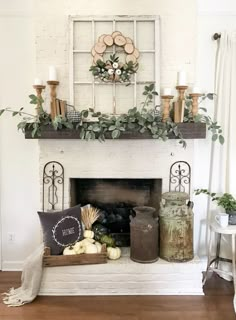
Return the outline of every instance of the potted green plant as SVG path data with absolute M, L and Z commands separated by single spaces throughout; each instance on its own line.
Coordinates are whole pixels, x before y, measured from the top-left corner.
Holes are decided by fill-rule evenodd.
M 209 195 L 211 198 L 211 200 L 216 202 L 218 206 L 224 208 L 225 211 L 228 215 L 229 213 L 229 224 L 234 225 L 236 225 L 236 200 L 231 193 L 223 193 L 223 195 L 217 195 L 216 193 L 212 193 L 210 192 L 206 189 L 197 189 L 196 191 L 195 189 L 195 194 L 198 195 L 202 193 L 205 194 Z

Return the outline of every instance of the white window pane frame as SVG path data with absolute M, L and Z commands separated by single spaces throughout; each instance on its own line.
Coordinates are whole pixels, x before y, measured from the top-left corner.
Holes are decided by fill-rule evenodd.
M 137 40 L 137 23 L 144 22 L 149 22 L 153 23 L 154 29 L 153 35 L 154 49 L 143 49 L 141 50 L 137 47 L 141 55 L 145 55 L 146 53 L 154 55 L 154 80 L 157 92 L 160 92 L 160 16 L 70 16 L 69 21 L 70 38 L 69 51 L 69 61 L 70 103 L 74 105 L 75 101 L 75 86 L 78 86 L 82 91 L 85 86 L 91 85 L 92 105 L 88 107 L 96 109 L 96 86 L 106 86 L 112 90 L 113 101 L 111 101 L 110 109 L 108 113 L 116 114 L 116 98 L 117 86 L 125 86 L 125 83 L 107 83 L 99 81 L 92 77 L 92 81 L 75 81 L 75 71 L 74 58 L 76 54 L 91 54 L 91 48 L 81 50 L 78 48 L 74 48 L 75 38 L 75 24 L 86 22 L 91 24 L 91 34 L 86 35 L 92 39 L 92 43 L 95 44 L 95 33 L 96 23 L 112 23 L 112 29 L 110 33 L 116 30 L 117 21 L 119 23 L 133 23 L 133 40 L 135 47 Z M 133 106 L 137 106 L 137 85 L 147 85 L 153 82 L 153 80 L 149 81 L 142 80 L 142 78 L 137 79 L 137 74 L 134 74 L 133 81 L 131 82 L 133 89 Z M 160 97 L 155 97 L 155 104 L 160 105 Z M 115 46 L 112 47 L 112 52 L 115 53 Z M 121 92 L 120 87 L 119 88 L 118 92 Z M 92 62 L 92 54 L 91 56 L 91 64 Z M 141 36 L 145 37 L 145 34 Z

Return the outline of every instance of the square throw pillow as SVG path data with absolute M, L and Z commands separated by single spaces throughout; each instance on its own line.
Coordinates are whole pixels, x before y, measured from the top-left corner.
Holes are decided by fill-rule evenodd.
M 57 255 L 62 253 L 64 248 L 76 242 L 76 241 L 80 241 L 83 237 L 83 233 L 81 219 L 81 211 L 80 204 L 76 206 L 59 212 L 38 212 L 39 217 L 41 224 L 43 232 L 43 238 L 45 246 L 50 247 L 52 255 Z

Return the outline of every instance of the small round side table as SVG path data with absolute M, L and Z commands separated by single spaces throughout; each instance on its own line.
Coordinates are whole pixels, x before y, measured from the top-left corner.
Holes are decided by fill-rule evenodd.
M 215 271 L 219 271 L 223 274 L 229 275 L 233 277 L 234 291 L 235 293 L 236 289 L 236 281 L 235 258 L 235 243 L 236 229 L 236 225 L 229 225 L 225 228 L 223 228 L 218 224 L 216 222 L 212 222 L 210 225 L 210 236 L 208 250 L 208 258 L 207 267 L 205 275 L 203 279 L 203 285 L 204 285 L 207 279 L 208 273 L 210 270 Z M 231 253 L 231 259 L 228 259 L 220 257 L 220 253 L 221 239 L 222 234 L 225 235 L 231 235 L 232 250 Z M 232 264 L 232 272 L 227 272 L 219 269 L 219 263 L 220 261 L 229 262 L 233 263 Z M 213 238 L 213 234 L 215 234 L 216 238 L 216 249 L 214 254 L 212 257 Z M 236 313 L 236 295 L 234 295 L 234 309 Z

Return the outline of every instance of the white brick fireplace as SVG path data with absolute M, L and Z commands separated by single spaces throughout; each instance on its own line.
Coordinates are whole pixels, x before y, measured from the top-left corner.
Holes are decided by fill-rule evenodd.
M 157 178 L 162 179 L 162 192 L 168 191 L 169 185 L 169 170 L 172 163 L 183 159 L 193 166 L 193 141 L 189 140 L 187 149 L 183 149 L 175 140 L 164 142 L 155 141 L 151 140 L 108 140 L 102 144 L 97 141 L 65 140 L 39 140 L 40 156 L 40 172 L 42 176 L 43 166 L 49 161 L 58 161 L 64 166 L 65 174 L 65 208 L 70 206 L 70 178 Z M 196 256 L 193 261 L 185 263 L 171 263 L 161 260 L 151 264 L 140 264 L 129 260 L 129 251 L 125 247 L 120 260 L 97 265 L 46 268 L 40 293 L 42 295 L 80 295 L 143 294 L 202 294 L 202 287 L 201 283 L 203 266 Z

